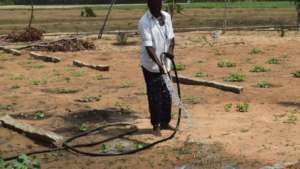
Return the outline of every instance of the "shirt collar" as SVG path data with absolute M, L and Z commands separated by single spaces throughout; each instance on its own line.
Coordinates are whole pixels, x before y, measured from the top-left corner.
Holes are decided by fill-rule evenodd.
M 151 13 L 149 9 L 147 12 L 147 17 L 150 19 L 156 20 L 156 19 Z M 165 16 L 163 12 L 161 10 L 161 13 L 164 19 L 165 19 Z

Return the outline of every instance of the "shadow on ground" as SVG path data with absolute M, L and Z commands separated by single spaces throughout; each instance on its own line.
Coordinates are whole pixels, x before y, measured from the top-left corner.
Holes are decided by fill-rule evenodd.
M 277 104 L 288 107 L 293 107 L 300 108 L 300 102 L 288 101 L 282 101 L 284 102 L 280 102 Z

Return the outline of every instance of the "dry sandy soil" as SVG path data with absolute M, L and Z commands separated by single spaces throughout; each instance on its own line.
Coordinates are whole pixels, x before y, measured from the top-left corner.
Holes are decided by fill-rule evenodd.
M 184 119 L 176 138 L 145 151 L 130 156 L 102 158 L 91 158 L 65 152 L 52 153 L 38 156 L 43 168 L 72 168 L 77 169 L 100 168 L 173 168 L 187 164 L 193 164 L 197 168 L 223 168 L 230 166 L 245 169 L 255 169 L 282 161 L 288 161 L 299 160 L 300 154 L 300 95 L 300 78 L 295 78 L 291 73 L 300 70 L 300 38 L 299 33 L 291 32 L 282 38 L 276 33 L 265 32 L 261 33 L 247 32 L 228 32 L 211 46 L 202 39 L 207 36 L 208 41 L 212 42 L 210 35 L 199 32 L 177 33 L 176 61 L 187 66 L 180 74 L 193 77 L 200 71 L 209 74 L 202 79 L 224 82 L 224 77 L 231 73 L 240 72 L 246 76 L 245 81 L 232 83 L 245 87 L 244 93 L 236 94 L 202 86 L 182 86 L 183 97 L 193 120 Z M 32 60 L 26 50 L 22 56 L 17 57 L 6 54 L 0 52 L 0 112 L 6 112 L 23 121 L 61 134 L 67 137 L 79 132 L 80 125 L 84 123 L 89 129 L 102 124 L 122 121 L 134 123 L 142 130 L 126 139 L 147 143 L 159 139 L 151 135 L 144 80 L 139 65 L 139 42 L 138 37 L 129 37 L 130 45 L 120 46 L 115 45 L 115 37 L 106 35 L 102 40 L 97 40 L 93 37 L 89 37 L 97 46 L 96 51 L 66 52 L 58 52 L 49 54 L 61 57 L 63 61 L 55 64 Z M 0 156 L 5 157 L 18 153 L 42 147 L 23 136 L 0 127 Z M 111 66 L 110 72 L 100 72 L 86 68 L 80 68 L 72 66 L 73 59 L 95 64 L 106 64 Z M 230 60 L 238 65 L 232 68 L 221 68 L 216 65 L 220 60 Z M 100 97 L 99 101 L 84 103 L 76 101 L 81 98 L 90 96 Z M 256 65 L 262 65 L 271 70 L 260 73 L 249 72 Z M 238 112 L 235 106 L 239 103 L 249 103 L 248 112 Z M 64 94 L 51 93 L 50 88 L 54 90 L 58 88 L 74 90 L 74 93 Z M 44 111 L 47 116 L 43 119 L 34 121 L 33 114 L 37 111 Z M 270 82 L 273 86 L 269 88 L 259 88 L 256 84 L 262 81 Z M 274 57 L 280 60 L 280 64 L 269 64 L 265 62 Z M 99 136 L 100 139 L 119 131 L 115 130 Z M 250 54 L 254 47 L 263 51 L 257 54 Z M 232 108 L 227 111 L 223 107 L 228 104 L 232 104 Z M 92 150 L 100 151 L 100 145 Z M 170 133 L 164 132 L 164 137 Z

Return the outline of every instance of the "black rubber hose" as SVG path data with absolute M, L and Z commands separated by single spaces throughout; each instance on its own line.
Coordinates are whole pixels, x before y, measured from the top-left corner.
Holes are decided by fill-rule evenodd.
M 173 138 L 176 134 L 179 128 L 181 119 L 181 108 L 179 108 L 178 111 L 178 116 L 176 125 L 175 129 L 171 135 L 165 138 L 149 144 L 145 145 L 141 148 L 124 152 L 118 153 L 95 153 L 85 152 L 78 149 L 78 148 L 85 147 L 89 147 L 104 143 L 115 139 L 123 137 L 127 135 L 130 135 L 138 131 L 138 130 L 135 125 L 130 124 L 126 123 L 121 123 L 105 125 L 79 134 L 72 137 L 68 139 L 64 142 L 62 147 L 61 147 L 50 149 L 33 151 L 25 154 L 28 155 L 33 155 L 58 151 L 64 150 L 76 152 L 76 153 L 88 156 L 94 156 L 92 157 L 101 156 L 103 157 L 108 156 L 118 156 L 127 155 L 139 152 L 154 146 L 158 144 L 169 140 Z M 78 138 L 86 136 L 94 132 L 99 131 L 105 128 L 110 127 L 115 127 L 118 126 L 131 126 L 132 130 L 107 139 L 96 142 L 85 144 L 70 145 L 71 142 Z M 181 97 L 181 93 L 176 66 L 173 55 L 167 54 L 166 56 L 170 58 L 173 66 L 176 79 L 177 89 L 178 95 L 180 99 Z M 9 157 L 2 159 L 5 161 L 9 161 L 18 158 L 18 155 L 10 157 Z

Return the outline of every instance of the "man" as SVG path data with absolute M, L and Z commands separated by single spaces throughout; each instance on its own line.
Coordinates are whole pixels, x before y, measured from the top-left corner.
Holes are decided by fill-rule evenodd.
M 171 60 L 165 57 L 166 53 L 173 55 L 174 47 L 175 43 L 172 23 L 170 15 L 166 12 L 162 11 L 162 0 L 148 0 L 147 3 L 149 9 L 139 21 L 139 30 L 141 37 L 142 42 L 141 57 L 141 64 L 147 88 L 148 101 L 149 105 L 149 109 L 151 117 L 151 123 L 153 126 L 154 135 L 161 136 L 160 130 L 163 129 L 174 130 L 174 128 L 169 125 L 171 118 L 171 97 L 169 92 L 162 78 L 162 74 L 166 74 L 170 72 L 171 68 Z

